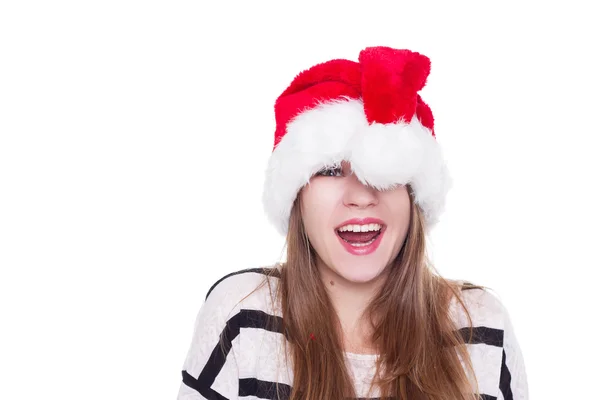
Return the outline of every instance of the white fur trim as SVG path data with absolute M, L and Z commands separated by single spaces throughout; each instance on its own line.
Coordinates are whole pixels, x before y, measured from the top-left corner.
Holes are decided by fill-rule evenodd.
M 300 114 L 288 123 L 286 133 L 271 155 L 266 171 L 263 195 L 263 204 L 268 217 L 282 235 L 287 234 L 290 213 L 292 205 L 299 191 L 315 173 L 325 166 L 339 163 L 344 160 L 349 161 L 359 181 L 379 189 L 386 189 L 398 184 L 411 184 L 415 195 L 415 201 L 423 210 L 428 230 L 435 225 L 444 209 L 446 195 L 453 184 L 439 145 L 429 129 L 423 126 L 415 116 L 409 124 L 402 121 L 391 124 L 369 124 L 365 117 L 362 100 L 340 99 L 317 106 Z

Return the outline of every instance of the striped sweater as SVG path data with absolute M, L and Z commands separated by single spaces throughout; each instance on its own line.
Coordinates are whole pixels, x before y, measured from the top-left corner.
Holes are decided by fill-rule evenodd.
M 265 285 L 251 295 L 242 299 L 264 280 L 267 269 L 258 268 L 238 271 L 224 276 L 211 287 L 196 318 L 191 344 L 184 362 L 178 400 L 190 400 L 277 399 L 277 389 L 281 400 L 288 398 L 293 380 L 293 369 L 285 364 L 285 338 L 277 327 L 281 322 L 281 309 L 273 303 L 269 286 Z M 487 290 L 466 288 L 460 291 L 473 319 L 474 338 L 467 346 L 476 375 L 483 400 L 528 400 L 528 388 L 524 360 L 506 309 L 497 297 Z M 353 377 L 357 395 L 364 398 L 375 371 L 376 355 L 347 353 L 346 362 Z M 450 310 L 461 333 L 467 333 L 468 319 L 458 302 L 454 298 Z M 269 277 L 269 284 L 273 293 L 279 280 L 277 276 Z M 371 392 L 371 398 L 377 398 L 377 392 Z

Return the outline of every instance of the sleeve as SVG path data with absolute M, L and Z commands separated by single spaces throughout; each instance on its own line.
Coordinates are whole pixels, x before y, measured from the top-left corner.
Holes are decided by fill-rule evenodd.
M 512 321 L 508 311 L 504 307 L 504 333 L 502 363 L 500 377 L 500 392 L 504 400 L 528 400 L 529 396 L 528 383 L 524 358 L 521 348 L 517 339 Z
M 202 305 L 196 317 L 191 342 L 181 371 L 182 379 L 177 398 L 179 400 L 238 400 L 239 386 L 239 373 L 234 350 L 233 341 L 238 339 L 230 321 L 235 312 L 235 304 L 231 299 L 231 290 L 227 289 L 227 280 L 215 287 L 214 290 Z

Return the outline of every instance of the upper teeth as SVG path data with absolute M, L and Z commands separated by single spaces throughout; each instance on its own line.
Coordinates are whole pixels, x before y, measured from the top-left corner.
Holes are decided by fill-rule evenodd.
M 356 225 L 346 225 L 338 229 L 338 230 L 342 232 L 345 231 L 362 232 L 373 231 L 377 231 L 381 230 L 381 226 L 380 224 L 372 223 L 374 224 Z

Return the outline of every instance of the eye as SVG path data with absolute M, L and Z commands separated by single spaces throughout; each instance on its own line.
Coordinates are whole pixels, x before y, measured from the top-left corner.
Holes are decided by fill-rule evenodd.
M 342 176 L 343 171 L 341 166 L 332 166 L 330 167 L 326 167 L 319 171 L 316 175 L 321 176 L 328 176 L 333 177 L 338 176 Z

